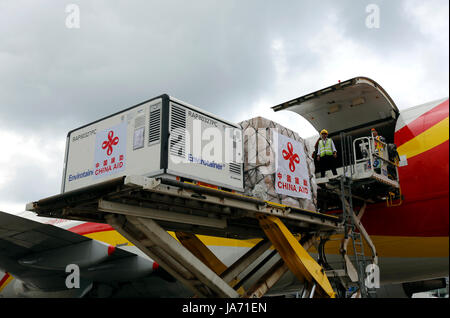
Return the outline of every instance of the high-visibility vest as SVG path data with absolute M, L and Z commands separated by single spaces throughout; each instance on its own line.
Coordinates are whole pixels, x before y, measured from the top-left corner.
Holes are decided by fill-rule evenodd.
M 384 146 L 381 142 L 381 140 L 380 136 L 376 136 L 374 142 L 375 144 L 375 148 L 378 150 L 380 150 L 384 148 Z
M 326 156 L 325 155 L 329 156 L 333 155 L 332 140 L 328 138 L 327 139 L 325 144 L 322 139 L 320 140 L 321 146 L 319 152 L 319 156 L 322 157 Z

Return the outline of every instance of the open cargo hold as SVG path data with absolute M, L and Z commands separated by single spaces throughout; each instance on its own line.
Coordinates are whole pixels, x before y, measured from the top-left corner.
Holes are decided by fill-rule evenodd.
M 162 95 L 68 132 L 62 183 L 62 193 L 126 175 L 139 175 L 149 177 L 162 176 L 175 179 L 198 181 L 233 190 L 243 191 L 243 163 L 226 159 L 227 154 L 242 153 L 242 143 L 231 140 L 226 136 L 238 136 L 241 130 L 239 126 L 219 118 L 205 111 L 166 95 Z M 211 153 L 210 148 L 215 148 Z
M 354 198 L 358 197 L 375 202 L 385 200 L 386 196 L 394 194 L 400 198 L 400 190 L 399 175 L 394 161 L 396 160 L 395 132 L 401 128 L 402 122 L 399 117 L 400 112 L 392 99 L 379 84 L 367 77 L 356 77 L 276 105 L 271 108 L 275 111 L 288 110 L 296 113 L 303 117 L 318 131 L 326 128 L 329 137 L 333 139 L 337 150 L 337 160 L 336 164 L 338 175 L 351 176 L 351 192 Z M 326 202 L 322 209 L 332 210 L 342 206 L 341 196 L 336 196 L 336 200 L 332 201 L 328 189 L 322 191 L 323 187 L 319 186 L 319 202 Z M 380 152 L 373 149 L 374 143 L 371 133 L 371 128 L 375 128 L 379 135 L 385 138 L 386 144 L 382 145 L 387 151 Z M 322 178 L 316 182 L 320 185 L 329 183 L 329 178 Z M 408 160 L 405 156 L 403 160 Z
M 363 77 L 355 77 L 314 92 L 282 103 L 272 107 L 274 111 L 288 110 L 296 113 L 305 118 L 318 132 L 325 128 L 333 140 L 338 151 L 338 167 L 342 167 L 340 133 L 343 132 L 355 139 L 362 137 L 370 136 L 371 132 L 371 128 L 375 128 L 381 136 L 385 138 L 387 143 L 393 143 L 399 111 L 394 102 L 384 89 L 377 83 L 369 78 Z
M 245 194 L 273 202 L 298 207 L 316 212 L 317 199 L 316 201 L 317 187 L 314 172 L 315 168 L 313 160 L 311 159 L 304 140 L 295 132 L 277 123 L 262 117 L 257 117 L 239 123 L 243 130 L 244 138 L 244 180 Z

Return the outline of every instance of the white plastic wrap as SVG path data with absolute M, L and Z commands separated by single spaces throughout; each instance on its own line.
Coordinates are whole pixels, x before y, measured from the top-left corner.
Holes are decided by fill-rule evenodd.
M 313 161 L 304 140 L 295 132 L 286 128 L 279 124 L 263 117 L 257 117 L 238 123 L 243 128 L 244 138 L 244 189 L 246 195 L 260 198 L 265 200 L 301 208 L 312 211 L 316 211 L 317 199 L 317 186 L 314 173 L 315 169 Z M 274 141 L 274 132 L 290 138 L 302 144 L 306 155 L 306 163 L 309 176 L 309 180 L 311 195 L 311 199 L 307 199 L 289 196 L 276 193 L 275 185 L 276 179 L 276 160 L 277 150 Z

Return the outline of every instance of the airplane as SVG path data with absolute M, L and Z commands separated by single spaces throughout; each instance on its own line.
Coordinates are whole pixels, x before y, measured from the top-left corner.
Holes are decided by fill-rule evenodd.
M 346 131 L 355 137 L 368 135 L 371 127 L 375 127 L 388 142 L 396 144 L 401 160 L 398 170 L 403 198 L 400 205 L 388 207 L 384 202 L 367 205 L 362 221 L 376 247 L 379 260 L 381 287 L 377 292 L 378 297 L 410 297 L 413 293 L 442 287 L 443 279 L 449 275 L 448 251 L 449 213 L 449 98 L 444 98 L 399 111 L 389 96 L 376 82 L 364 77 L 357 77 L 273 107 L 276 111 L 286 109 L 296 112 L 308 120 L 318 131 L 326 127 L 332 137 L 341 131 Z M 0 212 L 0 297 L 191 297 L 192 293 L 157 264 L 107 224 L 37 217 L 33 212 L 24 212 L 16 215 Z M 256 244 L 259 240 L 239 240 L 198 235 L 200 239 L 228 266 Z M 294 276 L 288 271 L 267 295 L 284 295 L 298 292 L 302 287 Z M 67 289 L 67 280 L 70 275 L 66 270 L 67 264 L 80 264 L 80 288 Z M 327 242 L 326 251 L 330 263 L 339 258 L 339 240 Z

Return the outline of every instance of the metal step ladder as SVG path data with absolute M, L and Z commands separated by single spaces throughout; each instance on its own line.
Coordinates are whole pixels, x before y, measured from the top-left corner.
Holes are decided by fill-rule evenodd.
M 339 278 L 339 283 L 345 286 L 349 286 L 348 282 L 357 284 L 359 297 L 372 297 L 376 294 L 374 289 L 368 289 L 366 285 L 366 267 L 371 262 L 365 254 L 363 241 L 363 237 L 368 243 L 372 251 L 372 259 L 375 264 L 377 263 L 377 257 L 375 247 L 360 221 L 367 205 L 365 203 L 358 213 L 360 214 L 356 215 L 353 204 L 352 186 L 353 182 L 353 157 L 352 137 L 342 133 L 340 134 L 341 142 L 341 152 L 343 163 L 343 174 L 340 178 L 340 190 L 338 191 L 341 199 L 342 209 L 342 221 L 344 225 L 344 239 L 341 245 L 341 253 L 344 259 L 344 268 L 347 279 Z M 347 245 L 350 240 L 352 241 L 354 256 L 353 263 L 347 253 Z
M 350 235 L 352 240 L 353 248 L 354 252 L 355 264 L 357 264 L 358 276 L 359 294 L 360 292 L 361 297 L 365 298 L 368 296 L 367 291 L 365 284 L 366 273 L 365 272 L 366 264 L 366 260 L 364 252 L 364 247 L 360 233 L 353 231 Z

